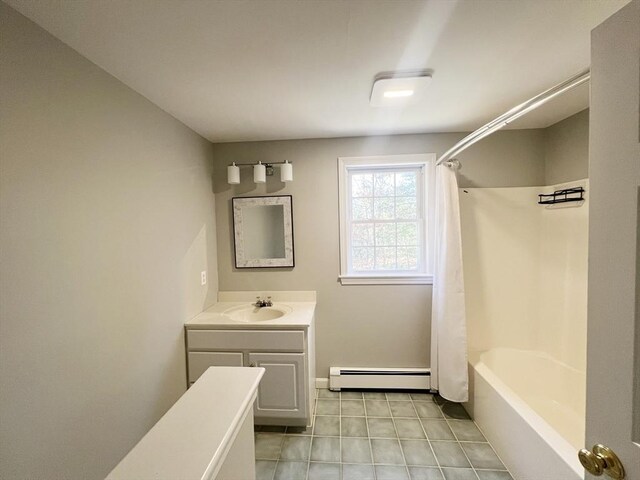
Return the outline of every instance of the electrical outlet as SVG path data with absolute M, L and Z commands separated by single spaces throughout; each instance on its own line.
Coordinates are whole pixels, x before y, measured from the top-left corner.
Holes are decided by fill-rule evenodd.
M 206 271 L 202 271 L 201 274 L 201 285 L 206 285 L 207 281 L 207 273 Z

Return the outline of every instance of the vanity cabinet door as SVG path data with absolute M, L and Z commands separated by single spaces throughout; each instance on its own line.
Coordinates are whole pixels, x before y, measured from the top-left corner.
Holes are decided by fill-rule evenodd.
M 194 382 L 211 366 L 235 366 L 239 367 L 243 366 L 243 354 L 240 352 L 188 352 L 188 379 L 190 384 Z
M 249 353 L 249 366 L 262 367 L 266 370 L 259 386 L 255 408 L 255 417 L 284 418 L 298 418 L 306 424 L 307 410 L 307 402 L 305 386 L 305 353 Z

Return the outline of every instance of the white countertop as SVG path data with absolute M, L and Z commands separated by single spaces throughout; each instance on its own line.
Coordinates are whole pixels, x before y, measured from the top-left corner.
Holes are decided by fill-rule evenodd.
M 226 454 L 248 412 L 252 409 L 258 385 L 264 373 L 264 368 L 222 367 L 210 367 L 191 388 L 187 391 L 109 474 L 107 480 L 173 479 L 198 480 L 214 477 L 224 462 Z
M 223 312 L 231 308 L 248 304 L 248 302 L 219 302 L 214 305 L 192 319 L 185 323 L 186 329 L 201 328 L 214 328 L 220 326 L 227 328 L 234 328 L 245 329 L 250 326 L 253 329 L 271 329 L 280 327 L 297 328 L 305 328 L 310 326 L 313 320 L 316 302 L 288 302 L 274 302 L 273 306 L 277 308 L 280 305 L 291 307 L 291 312 L 281 317 L 271 320 L 251 322 L 239 322 L 224 314 Z
M 251 329 L 306 328 L 310 326 L 314 317 L 316 302 L 316 292 L 302 291 L 265 291 L 261 292 L 243 291 L 241 292 L 219 292 L 219 302 L 210 307 L 192 319 L 185 323 L 186 329 L 197 329 L 216 328 L 222 326 L 226 329 L 246 329 L 250 327 Z M 273 307 L 284 306 L 287 311 L 289 306 L 292 311 L 283 316 L 272 320 L 249 322 L 240 322 L 223 313 L 232 308 L 244 305 L 250 305 L 256 301 L 256 296 L 263 298 L 272 297 Z

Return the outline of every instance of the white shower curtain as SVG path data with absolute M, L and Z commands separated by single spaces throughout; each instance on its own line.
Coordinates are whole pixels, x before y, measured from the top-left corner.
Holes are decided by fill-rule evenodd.
M 458 165 L 455 160 L 436 167 L 436 204 L 435 261 L 432 307 L 431 358 L 431 387 L 439 392 L 445 399 L 456 402 L 468 401 L 468 378 L 465 300 L 462 255 L 459 196 L 456 172 Z

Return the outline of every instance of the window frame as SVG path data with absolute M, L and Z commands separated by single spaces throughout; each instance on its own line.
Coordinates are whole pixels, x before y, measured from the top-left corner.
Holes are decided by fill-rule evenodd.
M 340 254 L 340 273 L 339 278 L 342 285 L 367 285 L 384 284 L 389 285 L 412 284 L 433 284 L 433 260 L 435 181 L 435 171 L 436 153 L 431 153 L 419 154 L 387 155 L 376 156 L 344 157 L 338 157 Z M 350 183 L 351 175 L 354 171 L 361 170 L 368 171 L 388 169 L 394 171 L 404 168 L 419 168 L 422 174 L 419 187 L 422 192 L 422 201 L 419 207 L 422 211 L 421 220 L 422 226 L 420 234 L 422 238 L 421 252 L 422 264 L 419 272 L 393 270 L 386 273 L 382 270 L 375 270 L 370 272 L 356 273 L 350 271 L 351 239 L 350 233 L 352 224 L 350 211 L 351 199 L 351 187 Z

